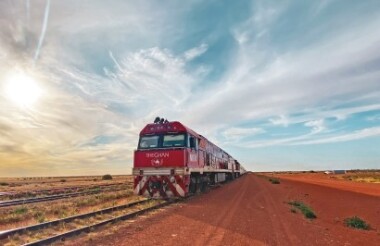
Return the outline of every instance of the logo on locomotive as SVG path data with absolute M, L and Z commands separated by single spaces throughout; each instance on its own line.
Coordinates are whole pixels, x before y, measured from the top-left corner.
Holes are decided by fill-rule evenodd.
M 163 159 L 152 159 L 151 162 L 152 166 L 162 166 L 163 162 Z

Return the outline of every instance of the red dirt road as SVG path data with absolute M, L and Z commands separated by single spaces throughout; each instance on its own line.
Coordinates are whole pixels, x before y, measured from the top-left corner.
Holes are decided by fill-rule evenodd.
M 289 180 L 281 180 L 281 184 L 276 185 L 272 184 L 265 178 L 259 177 L 253 174 L 247 174 L 239 179 L 207 193 L 193 198 L 185 203 L 174 205 L 163 210 L 136 220 L 132 223 L 123 223 L 115 228 L 106 228 L 95 236 L 85 236 L 65 243 L 70 245 L 379 245 L 380 239 L 380 196 L 374 196 Z M 301 213 L 290 213 L 290 206 L 286 203 L 291 200 L 299 200 L 312 207 L 318 218 L 314 220 L 305 219 Z M 355 230 L 344 226 L 343 219 L 355 215 L 361 217 L 371 225 L 373 229 L 369 231 Z

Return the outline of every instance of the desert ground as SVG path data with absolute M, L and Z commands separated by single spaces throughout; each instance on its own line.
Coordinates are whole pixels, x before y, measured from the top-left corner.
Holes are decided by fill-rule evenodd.
M 0 232 L 16 228 L 28 226 L 76 215 L 90 212 L 105 208 L 136 201 L 143 198 L 134 196 L 132 191 L 133 181 L 133 176 L 121 175 L 119 176 L 111 176 L 112 180 L 104 180 L 102 176 L 68 177 L 38 177 L 16 178 L 0 178 Z M 11 206 L 3 206 L 4 203 L 11 201 L 22 201 L 47 197 L 63 195 L 69 195 L 63 198 L 49 201 Z M 28 241 L 24 241 L 22 236 L 17 235 L 5 240 L 0 238 L 0 245 L 19 245 Z M 79 194 L 80 195 L 71 197 L 70 194 Z M 76 226 L 80 226 L 79 222 Z M 29 240 L 33 241 L 33 237 Z
M 146 216 L 138 218 L 134 221 L 108 227 L 103 230 L 86 235 L 65 243 L 65 245 L 194 245 L 377 245 L 380 240 L 380 185 L 375 183 L 361 183 L 338 178 L 329 178 L 321 174 L 308 173 L 275 175 L 280 181 L 279 185 L 270 182 L 271 174 L 258 174 L 249 173 L 234 181 L 201 195 L 192 198 L 184 203 L 176 204 Z M 348 227 L 345 223 L 345 219 L 357 215 L 370 225 L 370 230 L 361 230 Z M 288 202 L 299 201 L 305 204 L 314 211 L 316 218 L 312 219 L 305 218 L 299 210 L 295 210 Z
M 182 201 L 129 220 L 117 222 L 63 241 L 54 243 L 54 245 L 223 245 L 377 245 L 380 240 L 380 185 L 377 181 L 378 173 L 352 173 L 338 175 L 309 172 L 287 172 L 285 173 L 248 173 L 231 182 L 219 185 L 202 194 L 198 194 Z M 96 193 L 85 194 L 81 196 L 59 200 L 0 208 L 0 231 L 45 222 L 143 199 L 132 194 L 132 176 L 116 176 L 111 180 L 102 180 L 102 177 L 17 178 L 0 180 L 8 185 L 2 185 L 0 191 L 7 195 L 0 197 L 1 201 L 7 201 L 14 196 L 23 198 L 38 197 L 62 192 L 85 191 L 96 189 Z M 42 235 L 22 235 L 0 240 L 0 244 L 9 245 L 17 245 L 37 239 Z M 367 230 L 352 228 L 347 225 L 347 219 L 355 216 L 359 217 L 369 226 Z M 74 229 L 88 223 L 79 221 L 74 225 L 66 225 L 66 229 Z M 313 214 L 307 216 L 304 209 Z

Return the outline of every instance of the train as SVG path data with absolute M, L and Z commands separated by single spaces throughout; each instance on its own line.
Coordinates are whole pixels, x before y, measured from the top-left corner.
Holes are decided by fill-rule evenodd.
M 140 131 L 137 149 L 134 152 L 134 158 L 132 171 L 134 178 L 134 194 L 155 198 L 185 197 L 191 194 L 203 192 L 210 186 L 237 178 L 247 172 L 241 164 L 224 150 L 214 144 L 206 138 L 178 121 L 168 121 L 158 116 L 153 123 L 149 123 Z

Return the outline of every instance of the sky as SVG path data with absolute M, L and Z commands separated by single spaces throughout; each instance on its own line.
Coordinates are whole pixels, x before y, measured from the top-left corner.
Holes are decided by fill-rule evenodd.
M 184 123 L 225 150 L 250 171 L 352 169 L 380 168 L 380 1 L 330 0 L 311 1 L 295 0 L 273 1 L 263 0 L 241 1 L 215 0 L 164 1 L 88 0 L 0 0 L 0 176 L 42 176 L 124 174 L 130 173 L 140 130 L 157 116 Z

